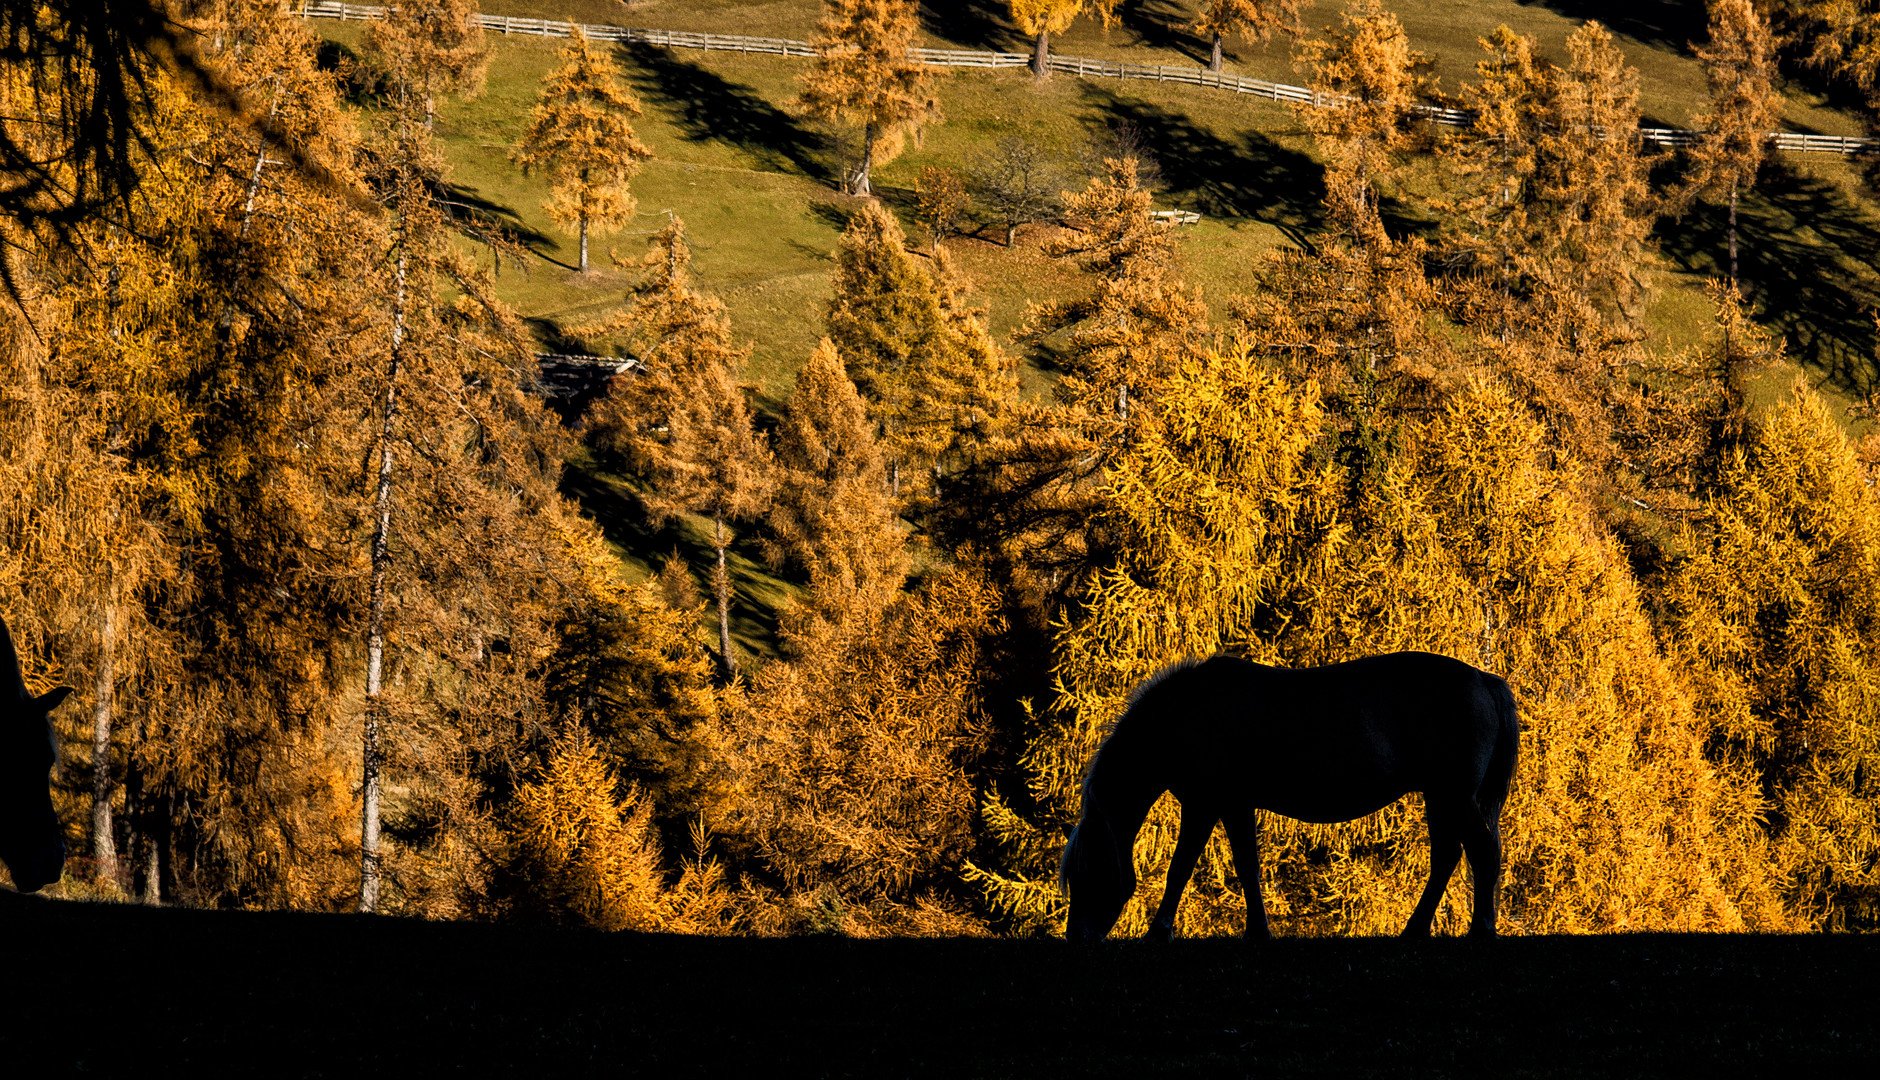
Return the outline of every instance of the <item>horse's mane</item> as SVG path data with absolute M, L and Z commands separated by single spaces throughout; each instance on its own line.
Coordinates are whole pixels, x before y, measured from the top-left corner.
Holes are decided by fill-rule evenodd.
M 1100 821 L 1109 844 L 1104 854 L 1113 864 L 1128 858 L 1110 832 L 1107 819 L 1100 814 L 1093 814 L 1098 802 L 1091 788 L 1097 765 L 1105 749 L 1121 724 L 1147 695 L 1174 675 L 1205 663 L 1207 659 L 1191 657 L 1167 665 L 1139 683 L 1130 693 L 1123 708 L 1100 728 L 1100 744 L 1086 767 L 1079 786 L 1079 821 L 1067 843 L 1060 861 L 1060 886 L 1067 894 L 1070 864 L 1074 860 L 1087 860 L 1093 858 L 1083 829 L 1094 817 Z
M 1208 658 L 1191 657 L 1168 664 L 1137 684 L 1130 693 L 1122 709 L 1099 729 L 1100 739 L 1097 750 L 1092 755 L 1080 783 L 1080 801 L 1089 799 L 1089 786 L 1098 761 L 1117 729 L 1147 695 L 1176 674 L 1206 663 Z

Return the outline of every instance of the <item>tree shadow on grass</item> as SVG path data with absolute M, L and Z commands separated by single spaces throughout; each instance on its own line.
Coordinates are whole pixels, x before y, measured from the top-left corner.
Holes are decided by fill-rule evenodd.
M 1123 27 L 1133 32 L 1141 43 L 1156 48 L 1163 48 L 1178 52 L 1204 65 L 1211 58 L 1211 42 L 1196 35 L 1189 28 L 1194 16 L 1186 7 L 1172 0 L 1125 0 L 1118 12 L 1118 20 Z
M 565 471 L 560 489 L 596 521 L 606 539 L 656 574 L 670 552 L 677 550 L 703 593 L 709 597 L 709 571 L 717 556 L 709 541 L 711 523 L 685 517 L 654 527 L 630 482 L 600 470 L 591 462 L 574 463 Z M 737 528 L 738 537 L 727 551 L 727 568 L 732 583 L 731 629 L 735 650 L 747 657 L 773 658 L 781 655 L 781 640 L 778 633 L 780 608 L 791 588 L 764 564 L 759 553 L 754 525 Z M 698 638 L 701 647 L 716 656 L 716 606 L 708 603 Z
M 729 80 L 696 63 L 677 58 L 670 50 L 647 45 L 624 45 L 619 48 L 635 90 L 651 105 L 671 113 L 679 130 L 691 142 L 724 142 L 754 156 L 769 169 L 794 172 L 827 183 L 830 169 L 822 159 L 827 139 L 775 106 L 750 87 Z
M 920 12 L 922 25 L 931 34 L 964 48 L 1011 52 L 1028 51 L 1031 40 L 1018 31 L 1008 18 L 1009 8 L 1008 0 L 923 0 Z
M 1880 385 L 1875 356 L 1880 343 L 1871 315 L 1880 305 L 1880 278 L 1871 265 L 1872 253 L 1880 250 L 1880 217 L 1836 185 L 1777 159 L 1764 168 L 1755 191 L 1739 201 L 1738 245 L 1741 283 L 1764 322 L 1784 335 L 1793 357 L 1843 391 L 1859 397 Z M 1662 222 L 1656 235 L 1663 249 L 1686 270 L 1722 277 L 1727 275 L 1727 211 L 1723 206 L 1699 205 L 1678 222 Z
M 1260 131 L 1244 130 L 1237 139 L 1225 139 L 1194 123 L 1188 116 L 1153 103 L 1127 98 L 1101 86 L 1086 85 L 1083 92 L 1091 115 L 1086 122 L 1098 126 L 1133 125 L 1159 163 L 1164 186 L 1172 201 L 1214 217 L 1250 219 L 1273 225 L 1298 244 L 1321 228 L 1324 192 L 1323 167 L 1307 155 L 1282 146 Z
M 1689 42 L 1706 41 L 1708 20 L 1706 5 L 1688 0 L 1515 0 L 1524 6 L 1547 8 L 1577 22 L 1595 20 L 1615 32 L 1644 43 L 1672 49 L 1681 54 L 1687 53 Z
M 560 244 L 549 235 L 525 223 L 517 212 L 508 205 L 490 200 L 481 195 L 477 188 L 444 182 L 434 188 L 435 199 L 447 216 L 453 229 L 475 242 L 484 242 L 493 236 L 522 244 L 539 257 L 570 269 L 575 268 L 550 256 L 547 251 L 560 251 Z

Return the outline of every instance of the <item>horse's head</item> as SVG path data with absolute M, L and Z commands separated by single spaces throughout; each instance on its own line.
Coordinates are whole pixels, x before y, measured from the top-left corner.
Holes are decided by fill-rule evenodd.
M 65 854 L 61 831 L 49 795 L 49 772 L 57 759 L 48 714 L 73 691 L 61 686 L 35 698 L 27 689 L 15 649 L 4 620 L 0 618 L 0 856 L 19 891 L 31 893 L 60 877 Z
M 1119 839 L 1108 815 L 1086 786 L 1082 819 L 1068 840 L 1062 857 L 1060 885 L 1071 901 L 1066 934 L 1070 941 L 1095 942 L 1107 936 L 1135 891 L 1136 881 L 1132 852 Z

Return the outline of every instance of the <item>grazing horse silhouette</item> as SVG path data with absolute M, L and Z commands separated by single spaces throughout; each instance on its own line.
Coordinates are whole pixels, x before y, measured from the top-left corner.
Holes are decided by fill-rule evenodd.
M 0 856 L 19 891 L 30 893 L 59 878 L 66 853 L 50 797 L 47 775 L 57 756 L 48 714 L 73 691 L 62 686 L 36 698 L 28 691 L 9 629 L 0 617 Z
M 1169 940 L 1178 902 L 1217 820 L 1224 824 L 1237 873 L 1247 891 L 1247 938 L 1270 938 L 1260 885 L 1256 809 L 1317 823 L 1343 822 L 1371 814 L 1413 790 L 1424 793 L 1430 841 L 1431 877 L 1403 935 L 1428 936 L 1438 903 L 1465 847 L 1475 880 L 1471 936 L 1494 936 L 1501 857 L 1498 820 L 1516 764 L 1520 726 L 1511 694 L 1504 680 L 1454 659 L 1428 653 L 1402 652 L 1309 669 L 1275 668 L 1228 656 L 1174 664 L 1141 683 L 1095 756 L 1082 783 L 1082 815 L 1063 852 L 1061 882 L 1071 901 L 1067 937 L 1088 942 L 1105 937 L 1136 890 L 1133 840 L 1157 798 L 1170 791 L 1182 806 L 1179 833 L 1162 901 L 1146 937 Z

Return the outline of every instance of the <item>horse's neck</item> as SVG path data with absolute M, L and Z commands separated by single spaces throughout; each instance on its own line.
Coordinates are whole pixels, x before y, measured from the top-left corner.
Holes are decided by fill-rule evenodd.
M 1124 774 L 1112 770 L 1094 777 L 1091 792 L 1102 806 L 1113 831 L 1124 841 L 1132 839 L 1146 819 L 1151 808 L 1166 788 L 1140 775 Z

